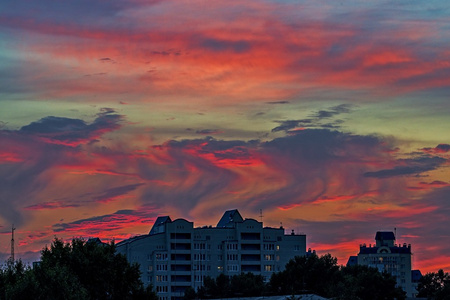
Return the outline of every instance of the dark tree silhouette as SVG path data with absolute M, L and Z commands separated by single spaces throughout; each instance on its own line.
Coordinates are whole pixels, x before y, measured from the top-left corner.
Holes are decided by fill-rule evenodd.
M 105 244 L 101 243 L 97 240 L 91 240 L 87 242 L 81 239 L 73 239 L 71 243 L 65 243 L 59 239 L 55 238 L 50 247 L 42 250 L 41 255 L 41 260 L 34 268 L 15 271 L 15 283 L 5 285 L 5 294 L 8 299 L 30 299 L 30 295 L 35 299 L 96 299 L 100 300 L 107 299 L 149 299 L 156 300 L 158 296 L 149 288 L 145 289 L 140 279 L 140 273 L 138 264 L 130 265 L 124 256 L 116 253 L 115 243 Z
M 450 300 L 450 277 L 449 273 L 445 272 L 441 269 L 436 272 L 428 273 L 421 278 L 419 282 L 418 289 L 418 297 L 424 297 L 428 299 L 439 300 Z

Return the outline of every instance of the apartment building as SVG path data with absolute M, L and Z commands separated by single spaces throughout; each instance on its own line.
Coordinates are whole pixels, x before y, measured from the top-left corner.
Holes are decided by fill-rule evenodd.
M 140 264 L 142 275 L 142 281 L 147 284 L 152 284 L 161 299 L 165 300 L 182 298 L 187 287 L 192 287 L 196 289 L 202 285 L 203 279 L 207 276 L 215 277 L 221 274 L 232 276 L 245 272 L 251 272 L 262 276 L 268 281 L 273 273 L 283 270 L 287 262 L 296 255 L 306 255 L 306 238 L 305 234 L 285 233 L 283 228 L 263 227 L 263 223 L 253 219 L 244 219 L 237 209 L 226 211 L 215 227 L 211 226 L 195 227 L 193 223 L 183 219 L 172 220 L 169 216 L 158 217 L 148 234 L 131 238 L 117 244 L 117 251 L 126 255 L 130 262 L 136 262 Z
M 402 245 L 395 243 L 396 238 L 393 232 L 380 232 L 382 231 L 376 233 L 375 240 L 376 244 L 367 246 L 366 244 L 360 245 L 360 251 L 357 257 L 357 264 L 361 265 L 365 265 L 376 268 L 381 272 L 386 271 L 390 273 L 397 281 L 397 286 L 401 287 L 407 293 L 407 297 L 414 297 L 416 291 L 413 288 L 411 276 L 411 258 L 412 254 L 411 249 L 411 245 L 404 244 Z

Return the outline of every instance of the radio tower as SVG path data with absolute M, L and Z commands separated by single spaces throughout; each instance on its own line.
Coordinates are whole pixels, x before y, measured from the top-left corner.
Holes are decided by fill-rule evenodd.
M 13 224 L 12 227 L 12 231 L 11 246 L 11 259 L 13 263 L 15 259 L 14 254 L 14 231 L 16 228 L 15 229 Z

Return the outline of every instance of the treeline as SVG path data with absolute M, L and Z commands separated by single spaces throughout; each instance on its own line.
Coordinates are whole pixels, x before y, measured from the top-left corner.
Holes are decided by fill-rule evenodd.
M 315 294 L 323 297 L 337 299 L 350 299 L 354 300 L 361 299 L 367 300 L 384 299 L 396 299 L 400 300 L 406 298 L 405 292 L 401 288 L 397 287 L 395 279 L 389 273 L 380 273 L 377 269 L 359 265 L 340 268 L 337 264 L 337 259 L 328 254 L 320 257 L 314 254 L 310 256 L 297 256 L 288 263 L 284 271 L 274 273 L 268 283 L 264 283 L 263 276 L 250 273 L 237 275 L 229 277 L 222 274 L 214 279 L 210 277 L 205 278 L 203 286 L 197 292 L 190 288 L 185 292 L 185 299 L 203 299 L 281 295 Z
M 140 279 L 140 273 L 138 264 L 130 265 L 124 256 L 116 253 L 116 247 L 114 243 L 106 244 L 99 243 L 94 240 L 86 241 L 79 239 L 75 239 L 70 243 L 65 243 L 61 240 L 55 239 L 50 248 L 45 248 L 41 253 L 41 261 L 32 268 L 26 266 L 20 261 L 9 261 L 0 270 L 0 299 L 12 299 L 16 300 L 25 299 L 47 300 L 94 299 L 99 300 L 108 299 L 147 299 L 154 300 L 158 299 L 151 286 L 145 288 Z
M 73 239 L 69 244 L 55 238 L 50 248 L 45 248 L 41 253 L 41 261 L 32 268 L 25 266 L 20 260 L 15 262 L 10 261 L 0 269 L 0 300 L 19 299 L 55 300 L 65 299 L 109 299 L 144 299 L 157 300 L 158 298 L 151 285 L 145 287 L 140 279 L 140 273 L 138 264 L 130 264 L 123 255 L 116 253 L 115 243 L 105 244 L 92 240 Z M 283 295 L 315 294 L 323 297 L 337 299 L 362 299 L 366 300 L 379 299 L 405 299 L 405 292 L 397 286 L 395 280 L 389 273 L 380 273 L 377 269 L 359 265 L 345 267 L 337 265 L 337 259 L 328 254 L 320 257 L 314 254 L 310 256 L 298 256 L 288 262 L 284 271 L 274 273 L 267 284 L 262 276 L 250 273 L 235 275 L 230 277 L 222 274 L 216 278 L 206 277 L 201 288 L 196 291 L 189 287 L 185 292 L 185 300 L 202 299 Z M 436 273 L 430 273 L 423 276 L 418 287 L 418 296 L 435 300 L 450 300 L 450 275 L 440 270 Z

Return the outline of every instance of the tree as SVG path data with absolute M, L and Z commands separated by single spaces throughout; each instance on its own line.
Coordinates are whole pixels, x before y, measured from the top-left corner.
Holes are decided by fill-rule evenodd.
M 249 272 L 250 273 L 242 273 L 238 275 L 229 276 L 221 274 L 215 278 L 208 276 L 204 277 L 203 286 L 199 288 L 194 298 L 196 297 L 202 299 L 220 298 L 243 297 L 251 297 L 260 296 L 265 292 L 266 288 L 262 275 L 255 275 Z M 191 290 L 188 297 L 185 293 L 185 298 L 189 297 L 192 300 L 193 295 Z
M 387 272 L 380 273 L 376 268 L 360 265 L 356 265 L 354 266 L 342 267 L 340 271 L 340 282 L 336 287 L 335 294 L 338 299 L 360 300 L 395 299 L 400 300 L 406 298 L 406 294 L 400 287 L 396 287 L 396 280 Z
M 29 269 L 22 272 L 17 271 L 14 284 L 6 282 L 6 290 L 9 294 L 10 299 L 29 299 L 31 294 L 36 299 L 112 299 L 149 299 L 156 300 L 157 296 L 153 291 L 151 286 L 145 289 L 140 279 L 140 273 L 138 264 L 130 265 L 124 256 L 116 253 L 115 243 L 106 244 L 93 240 L 87 242 L 81 239 L 73 239 L 71 243 L 65 243 L 59 239 L 55 238 L 50 247 L 42 250 L 41 255 L 41 260 L 33 269 Z
M 250 273 L 242 273 L 238 275 L 233 275 L 230 279 L 229 287 L 231 296 L 251 297 L 262 296 L 266 288 L 264 281 L 264 279 L 261 275 L 257 275 Z
M 272 294 L 277 294 L 277 295 L 314 293 L 321 296 L 326 297 L 333 296 L 334 287 L 337 283 L 339 267 L 337 265 L 337 259 L 328 254 L 320 257 L 314 254 L 310 256 L 296 256 L 287 263 L 284 271 L 273 274 L 270 280 L 270 290 Z
M 449 273 L 445 273 L 441 268 L 438 272 L 434 272 L 428 273 L 421 278 L 419 282 L 418 289 L 418 297 L 426 297 L 427 299 L 442 300 L 450 300 L 450 277 Z

